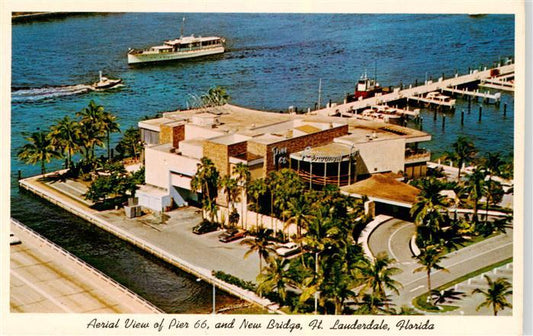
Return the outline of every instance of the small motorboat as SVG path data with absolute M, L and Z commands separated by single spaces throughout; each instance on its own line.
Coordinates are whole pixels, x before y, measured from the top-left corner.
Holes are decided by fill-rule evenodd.
M 99 74 L 99 81 L 94 83 L 91 85 L 94 90 L 104 90 L 113 88 L 117 86 L 122 83 L 122 79 L 110 79 L 106 77 L 102 76 L 102 71 L 100 71 Z

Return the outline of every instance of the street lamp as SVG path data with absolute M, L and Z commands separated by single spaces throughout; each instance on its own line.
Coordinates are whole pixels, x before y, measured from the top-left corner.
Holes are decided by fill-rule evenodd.
M 215 302 L 216 294 L 216 287 L 214 281 L 212 283 L 212 314 L 216 314 L 216 300 Z M 202 280 L 201 278 L 197 278 L 196 280 L 197 282 L 201 282 Z

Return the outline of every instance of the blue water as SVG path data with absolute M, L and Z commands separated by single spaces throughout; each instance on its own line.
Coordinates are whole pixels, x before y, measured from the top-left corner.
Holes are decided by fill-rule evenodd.
M 514 15 L 489 15 L 473 18 L 466 15 L 412 15 L 232 14 L 186 14 L 185 34 L 225 36 L 229 50 L 222 55 L 176 63 L 138 67 L 127 67 L 127 49 L 147 47 L 178 36 L 183 14 L 167 13 L 128 13 L 80 16 L 64 19 L 13 25 L 12 33 L 12 95 L 11 128 L 12 215 L 23 221 L 31 216 L 33 223 L 49 233 L 51 239 L 60 234 L 51 229 L 58 224 L 49 218 L 59 211 L 16 190 L 16 172 L 20 169 L 25 176 L 39 173 L 39 167 L 23 165 L 16 158 L 16 152 L 24 143 L 22 133 L 46 128 L 65 115 L 73 116 L 93 100 L 116 114 L 122 130 L 134 125 L 144 116 L 186 107 L 193 96 L 202 94 L 215 84 L 225 87 L 234 104 L 269 111 L 285 110 L 291 105 L 301 109 L 314 106 L 318 95 L 318 82 L 322 79 L 322 100 L 342 101 L 345 94 L 353 90 L 355 81 L 366 71 L 371 75 L 377 74 L 378 81 L 384 86 L 414 83 L 441 76 L 452 76 L 457 70 L 463 74 L 470 68 L 489 66 L 503 58 L 514 55 Z M 469 135 L 482 151 L 513 152 L 514 96 L 503 92 L 501 107 L 483 105 L 482 121 L 478 122 L 478 105 L 473 104 L 471 113 L 465 115 L 465 126 L 460 125 L 460 111 L 466 108 L 466 101 L 458 100 L 456 114 L 446 114 L 446 128 L 442 129 L 442 113 L 434 122 L 433 112 L 423 110 L 423 129 L 432 134 L 434 140 L 424 145 L 437 155 L 447 150 L 458 135 Z M 96 81 L 100 69 L 110 78 L 123 78 L 125 86 L 115 91 L 95 92 L 84 90 L 81 85 Z M 150 287 L 149 282 L 141 280 L 136 289 Z M 75 222 L 72 216 L 63 213 L 65 223 Z M 88 239 L 82 252 L 95 245 Z M 60 162 L 52 162 L 47 168 L 60 168 Z M 506 118 L 502 112 L 504 102 L 507 106 Z M 115 134 L 112 140 L 115 144 L 120 135 Z M 202 302 L 208 307 L 208 298 Z

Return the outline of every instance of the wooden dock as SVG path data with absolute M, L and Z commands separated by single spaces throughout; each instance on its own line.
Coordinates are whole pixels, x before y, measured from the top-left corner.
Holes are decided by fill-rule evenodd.
M 480 98 L 487 102 L 491 101 L 495 103 L 499 102 L 501 98 L 501 93 L 498 92 L 492 95 L 489 91 L 481 92 L 478 90 L 473 90 L 471 91 L 466 89 L 460 90 L 462 89 L 452 88 L 445 88 L 440 91 L 445 92 L 447 92 L 463 96 L 468 95 L 466 96 L 471 96 L 476 98 Z
M 310 114 L 327 115 L 331 115 L 340 114 L 344 115 L 355 114 L 352 112 L 378 105 L 390 104 L 416 96 L 418 97 L 423 96 L 433 91 L 439 91 L 446 88 L 455 87 L 483 81 L 485 83 L 492 78 L 491 73 L 498 72 L 501 78 L 506 78 L 503 76 L 514 76 L 514 64 L 509 64 L 498 67 L 482 70 L 471 70 L 468 74 L 462 75 L 456 74 L 454 77 L 445 79 L 441 77 L 436 81 L 427 81 L 422 85 L 413 87 L 412 85 L 405 89 L 395 88 L 392 93 L 377 95 L 373 97 L 343 104 L 328 106 L 328 107 L 310 112 Z
M 435 91 L 432 91 L 424 96 L 420 95 L 414 95 L 407 98 L 407 102 L 411 101 L 415 101 L 423 104 L 429 107 L 431 106 L 440 107 L 445 107 L 451 109 L 455 106 L 456 100 L 444 95 L 439 94 Z
M 481 87 L 490 88 L 499 90 L 510 91 L 514 91 L 514 71 L 513 73 L 497 77 L 485 79 L 481 80 L 480 84 L 478 85 Z

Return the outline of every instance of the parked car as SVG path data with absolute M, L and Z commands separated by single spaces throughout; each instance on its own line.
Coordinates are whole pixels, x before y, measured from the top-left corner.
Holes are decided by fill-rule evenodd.
M 278 245 L 278 248 L 275 250 L 278 255 L 283 257 L 287 257 L 295 254 L 299 252 L 300 250 L 299 246 L 295 243 L 293 242 L 289 242 L 284 244 Z
M 229 229 L 222 233 L 219 237 L 219 241 L 224 242 L 224 243 L 229 242 L 243 238 L 246 236 L 246 231 L 234 229 Z
M 12 233 L 10 233 L 10 245 L 14 245 L 21 244 L 21 240 L 16 236 Z
M 202 234 L 214 231 L 218 229 L 218 225 L 209 221 L 204 221 L 193 227 L 193 231 L 192 232 L 196 234 Z

